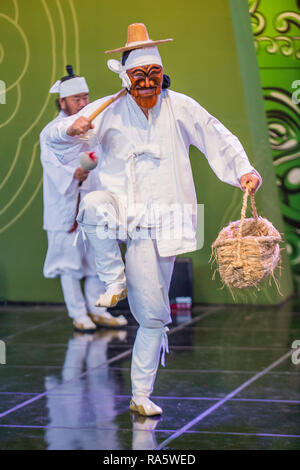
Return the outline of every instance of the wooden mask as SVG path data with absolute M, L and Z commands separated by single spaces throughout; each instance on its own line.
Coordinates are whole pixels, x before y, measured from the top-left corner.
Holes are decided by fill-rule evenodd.
M 150 109 L 156 104 L 158 95 L 161 93 L 163 78 L 163 69 L 161 66 L 154 64 L 144 66 L 140 66 L 129 69 L 126 72 L 131 80 L 131 84 L 130 92 L 133 97 L 138 105 L 142 108 Z

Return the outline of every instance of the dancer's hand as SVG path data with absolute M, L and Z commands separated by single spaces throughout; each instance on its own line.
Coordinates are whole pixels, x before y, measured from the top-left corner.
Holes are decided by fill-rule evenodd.
M 86 180 L 89 174 L 89 171 L 82 168 L 83 167 L 78 167 L 75 171 L 73 176 L 75 180 L 76 179 L 80 182 L 82 182 Z
M 251 193 L 254 194 L 257 190 L 260 183 L 260 179 L 256 174 L 252 173 L 247 173 L 240 178 L 240 182 L 242 191 L 246 191 L 246 188 L 249 183 L 251 189 Z
M 67 130 L 66 133 L 70 136 L 81 135 L 94 128 L 94 126 L 91 121 L 87 118 L 83 116 L 82 116 L 77 119 L 74 122 Z

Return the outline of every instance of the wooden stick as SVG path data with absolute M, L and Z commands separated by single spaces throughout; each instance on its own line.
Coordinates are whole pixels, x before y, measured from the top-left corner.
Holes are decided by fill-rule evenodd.
M 90 115 L 88 119 L 91 122 L 105 109 L 111 104 L 122 96 L 126 94 L 127 90 L 125 88 L 101 105 Z

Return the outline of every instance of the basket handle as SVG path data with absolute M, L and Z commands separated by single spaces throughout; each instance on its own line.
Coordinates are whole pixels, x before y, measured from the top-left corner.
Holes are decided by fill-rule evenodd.
M 250 194 L 251 202 L 251 207 L 253 216 L 257 221 L 258 217 L 256 206 L 255 203 L 254 195 L 251 191 L 251 186 L 249 183 L 246 185 L 246 189 L 243 196 L 243 203 L 241 211 L 241 221 L 239 227 L 237 239 L 241 239 L 242 235 L 242 228 L 246 214 L 248 197 Z
M 246 214 L 248 197 L 250 194 L 251 202 L 251 207 L 253 216 L 256 222 L 258 220 L 258 216 L 256 207 L 255 202 L 254 195 L 251 191 L 251 183 L 246 184 L 246 189 L 243 196 L 243 202 L 241 212 L 241 216 L 240 223 L 238 231 L 237 240 L 238 240 L 237 249 L 237 258 L 235 264 L 236 267 L 242 267 L 240 259 L 240 244 L 242 237 L 242 228 Z

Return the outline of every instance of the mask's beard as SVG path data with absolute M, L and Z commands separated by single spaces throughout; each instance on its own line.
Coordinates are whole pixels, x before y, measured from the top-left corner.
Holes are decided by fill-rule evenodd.
M 149 109 L 155 106 L 157 102 L 158 96 L 161 92 L 161 87 L 157 86 L 153 87 L 145 88 L 132 88 L 131 87 L 130 92 L 133 97 L 138 105 L 143 108 Z

